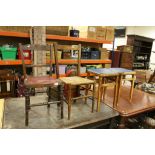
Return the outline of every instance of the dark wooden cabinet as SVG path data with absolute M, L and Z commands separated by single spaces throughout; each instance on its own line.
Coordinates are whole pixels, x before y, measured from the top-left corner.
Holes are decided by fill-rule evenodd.
M 136 69 L 148 69 L 149 67 L 150 58 L 152 47 L 152 46 L 154 39 L 141 36 L 135 35 L 127 35 L 127 45 L 133 46 L 133 63 L 132 61 L 133 67 L 131 68 Z

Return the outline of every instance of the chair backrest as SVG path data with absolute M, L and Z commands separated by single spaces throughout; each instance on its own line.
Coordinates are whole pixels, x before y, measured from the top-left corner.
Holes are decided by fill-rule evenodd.
M 80 76 L 80 72 L 81 60 L 81 44 L 77 45 L 62 45 L 55 43 L 54 44 L 54 49 L 55 53 L 54 51 L 56 59 L 58 60 L 58 51 L 62 51 L 62 52 L 66 51 L 70 51 L 72 53 L 72 57 L 75 53 L 74 59 L 75 61 L 74 65 L 75 63 L 77 66 L 77 76 Z M 59 70 L 59 66 L 57 64 L 56 68 L 57 72 Z
M 54 56 L 53 53 L 53 44 L 47 45 L 39 45 L 33 44 L 29 46 L 25 45 L 22 45 L 20 42 L 19 46 L 21 54 L 23 67 L 24 78 L 26 78 L 27 77 L 26 68 L 30 67 L 34 68 L 35 67 L 50 67 L 49 75 L 52 76 L 52 64 L 53 64 L 55 63 L 51 61 L 53 61 L 53 56 L 54 58 L 56 67 L 57 65 L 58 67 L 58 61 L 56 60 L 59 60 L 55 57 L 56 53 L 55 55 L 55 49 L 54 52 Z M 41 64 L 34 64 L 34 59 L 33 54 L 34 56 L 34 51 L 40 51 L 45 52 L 50 51 L 50 61 L 47 65 L 46 59 L 44 60 L 46 61 Z M 25 64 L 24 55 L 24 50 L 31 50 L 32 55 L 31 58 L 31 63 L 32 61 L 31 65 L 29 65 Z M 60 77 L 59 76 L 59 70 L 56 70 L 56 78 Z

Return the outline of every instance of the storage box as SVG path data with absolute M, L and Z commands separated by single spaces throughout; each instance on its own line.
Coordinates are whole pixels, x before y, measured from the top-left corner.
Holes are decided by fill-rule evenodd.
M 86 67 L 80 67 L 80 71 L 81 75 L 82 73 L 86 73 Z
M 57 51 L 57 56 L 59 61 L 60 60 L 62 55 L 62 51 Z M 50 51 L 46 51 L 46 60 L 50 60 Z M 54 60 L 55 59 L 54 52 L 53 50 L 52 55 L 52 60 Z
M 105 68 L 111 68 L 111 64 L 105 64 Z
M 67 36 L 68 36 L 69 26 L 46 26 L 46 34 L 58 35 Z
M 91 59 L 100 59 L 100 51 L 96 50 L 92 50 L 91 53 Z
M 71 52 L 69 51 L 65 51 L 61 53 L 63 54 L 62 55 L 63 59 L 71 59 Z
M 0 26 L 0 30 L 7 31 L 21 32 L 25 33 L 29 33 L 31 28 L 31 26 Z
M 86 65 L 86 70 L 92 69 L 96 69 L 96 65 Z
M 31 60 L 31 50 L 23 50 L 24 59 L 27 60 Z M 18 50 L 18 59 L 22 59 L 21 53 L 19 47 Z
M 108 26 L 106 28 L 106 35 L 105 39 L 108 41 L 113 41 L 114 39 L 114 27 Z
M 104 26 L 97 26 L 96 29 L 96 39 L 99 40 L 105 40 L 106 31 L 106 27 Z
M 123 46 L 117 46 L 117 49 L 121 51 L 119 52 L 123 52 L 132 53 L 133 51 L 133 46 L 125 45 L 121 45 Z
M 110 52 L 106 50 L 108 49 L 105 48 L 99 48 L 101 56 L 100 59 L 104 60 L 105 59 L 109 59 L 110 56 Z
M 2 55 L 2 59 L 5 60 L 15 60 L 16 58 L 17 52 L 17 48 L 5 47 L 0 47 L 0 48 Z
M 65 74 L 66 69 L 67 65 L 59 65 L 59 74 Z

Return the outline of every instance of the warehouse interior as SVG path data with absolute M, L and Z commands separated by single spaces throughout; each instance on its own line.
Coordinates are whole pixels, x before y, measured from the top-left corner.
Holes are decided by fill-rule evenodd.
M 1 53 L 0 68 L 0 89 L 1 107 L 0 111 L 1 121 L 1 128 L 8 129 L 59 129 L 63 128 L 80 129 L 153 129 L 155 126 L 155 115 L 154 111 L 155 105 L 155 51 L 155 45 L 154 41 L 155 35 L 155 26 L 0 26 L 0 49 Z

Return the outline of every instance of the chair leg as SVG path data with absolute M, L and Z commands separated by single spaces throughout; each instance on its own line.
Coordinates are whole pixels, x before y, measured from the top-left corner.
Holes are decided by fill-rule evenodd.
M 49 87 L 48 90 L 48 102 L 52 101 L 51 100 L 51 87 Z M 49 105 L 48 103 L 47 108 L 50 108 L 50 104 Z
M 118 104 L 118 88 L 119 82 L 118 84 L 119 80 L 119 77 L 116 77 L 116 80 L 114 92 L 114 96 L 113 107 L 116 107 Z
M 58 86 L 60 87 L 60 99 L 61 111 L 61 120 L 63 117 L 63 89 L 62 85 Z
M 89 95 L 88 94 L 89 85 L 86 85 L 85 92 L 85 96 Z M 87 96 L 85 99 L 85 105 L 87 102 Z
M 131 87 L 130 92 L 130 102 L 131 102 L 133 94 L 134 85 L 134 81 L 135 75 L 132 75 Z
M 95 82 L 93 85 L 93 90 L 92 103 L 92 112 L 94 112 L 95 99 L 95 95 L 96 91 L 95 92 L 96 86 Z
M 72 101 L 71 92 L 71 85 L 68 85 L 69 90 L 68 91 L 68 120 L 70 120 L 71 108 Z
M 30 106 L 30 102 L 29 89 L 26 89 L 25 96 L 25 126 L 28 126 L 29 122 L 29 114 Z

